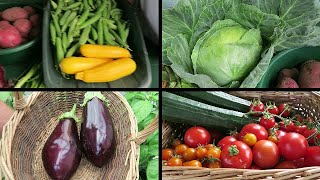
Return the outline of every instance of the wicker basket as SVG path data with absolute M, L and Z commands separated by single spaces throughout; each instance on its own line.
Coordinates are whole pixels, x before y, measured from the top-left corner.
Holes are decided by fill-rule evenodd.
M 162 166 L 162 174 L 163 180 L 170 179 L 189 179 L 193 178 L 200 179 L 214 179 L 216 180 L 221 179 L 225 180 L 230 179 L 230 180 L 243 179 L 275 179 L 279 180 L 296 179 L 302 180 L 313 179 L 320 179 L 320 167 L 308 167 L 296 169 L 281 169 L 259 170 L 240 169 L 218 168 L 217 169 L 185 167 L 174 167 Z M 247 92 L 243 91 L 238 91 L 236 92 L 229 92 L 230 94 L 250 100 L 255 97 L 259 98 L 264 102 L 269 101 L 273 101 L 279 103 L 285 102 L 289 104 L 296 110 L 300 112 L 303 116 L 308 117 L 312 117 L 318 121 L 320 116 L 320 95 L 315 92 L 277 92 L 267 91 L 261 92 L 251 91 Z M 163 149 L 169 142 L 169 139 L 172 134 L 172 130 L 168 123 L 162 123 L 162 145 Z
M 57 124 L 56 118 L 63 112 L 69 111 L 74 103 L 80 104 L 83 100 L 84 92 L 35 92 L 30 95 L 27 102 L 22 99 L 16 101 L 16 110 L 8 123 L 4 126 L 0 147 L 0 177 L 4 176 L 7 180 L 12 179 L 20 180 L 37 179 L 41 180 L 50 179 L 44 169 L 41 157 L 41 152 L 45 142 Z M 151 124 L 142 131 L 138 133 L 137 123 L 133 113 L 125 98 L 120 94 L 116 92 L 102 92 L 110 102 L 109 110 L 114 124 L 116 144 L 117 144 L 114 155 L 104 167 L 100 168 L 95 167 L 89 163 L 83 155 L 80 165 L 72 179 L 81 179 L 85 180 L 92 179 L 139 179 L 139 144 L 145 141 L 147 137 L 153 133 L 158 127 L 158 118 L 155 118 Z M 77 108 L 77 116 L 81 118 L 82 108 Z M 15 93 L 17 99 L 19 99 L 18 93 Z

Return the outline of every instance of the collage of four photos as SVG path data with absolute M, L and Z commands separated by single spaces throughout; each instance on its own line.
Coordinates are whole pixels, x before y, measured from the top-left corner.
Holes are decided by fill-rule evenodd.
M 287 180 L 316 180 L 320 178 L 320 0 L 22 0 L 1 0 L 0 8 L 0 180 L 7 180 L 150 180 L 205 179 L 224 180 L 270 179 Z

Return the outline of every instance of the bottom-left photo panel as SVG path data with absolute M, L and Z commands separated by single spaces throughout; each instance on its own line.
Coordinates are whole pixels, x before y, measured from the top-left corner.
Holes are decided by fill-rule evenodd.
M 10 180 L 33 179 L 37 180 L 56 179 L 66 180 L 70 179 L 83 180 L 93 179 L 146 180 L 159 180 L 159 122 L 158 117 L 159 101 L 159 93 L 155 91 L 130 91 L 126 92 L 102 91 L 28 91 L 24 92 L 20 91 L 2 92 L 0 94 L 0 180 Z

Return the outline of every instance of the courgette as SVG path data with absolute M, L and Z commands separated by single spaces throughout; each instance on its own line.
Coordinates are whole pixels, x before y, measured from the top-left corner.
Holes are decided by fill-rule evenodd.
M 221 108 L 233 110 L 241 112 L 247 112 L 249 111 L 250 101 L 237 97 L 224 92 L 218 91 L 178 91 L 180 92 L 175 92 L 173 93 L 190 99 L 191 99 Z
M 224 109 L 203 103 L 193 100 L 174 94 L 167 92 L 163 92 L 162 103 L 162 111 L 163 119 L 170 122 L 185 123 L 183 124 L 198 125 L 207 127 L 211 127 L 233 129 L 235 128 L 240 129 L 247 124 L 255 122 L 258 122 L 258 119 L 256 118 L 246 116 L 244 113 L 236 111 Z

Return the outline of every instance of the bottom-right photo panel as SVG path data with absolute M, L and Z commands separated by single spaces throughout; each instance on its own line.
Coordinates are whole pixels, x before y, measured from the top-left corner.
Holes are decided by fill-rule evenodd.
M 320 97 L 320 92 L 302 91 L 200 91 L 171 91 L 162 92 L 162 179 L 189 179 L 193 178 L 200 179 L 285 179 L 318 179 L 320 175 L 320 127 L 319 123 Z

